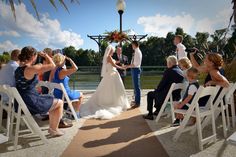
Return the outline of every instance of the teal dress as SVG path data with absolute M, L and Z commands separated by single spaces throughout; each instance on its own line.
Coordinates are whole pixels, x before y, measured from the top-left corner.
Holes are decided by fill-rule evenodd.
M 69 81 L 70 79 L 67 75 L 64 79 L 60 79 L 59 77 L 59 74 L 62 69 L 62 67 L 58 68 L 57 68 L 55 72 L 54 77 L 52 81 L 52 82 L 57 83 L 61 83 L 63 84 L 66 91 L 70 99 L 71 100 L 75 100 L 80 98 L 81 96 L 80 92 L 78 91 L 71 90 L 69 86 Z M 61 90 L 56 89 L 55 88 L 54 93 L 55 98 L 62 99 L 62 96 L 63 94 Z

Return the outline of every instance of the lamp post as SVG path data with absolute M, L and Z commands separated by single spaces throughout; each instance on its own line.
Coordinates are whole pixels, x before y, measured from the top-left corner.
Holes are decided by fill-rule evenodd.
M 124 0 L 118 0 L 116 6 L 118 12 L 120 16 L 120 33 L 122 33 L 122 14 L 123 14 L 126 7 L 126 4 Z M 122 45 L 122 42 L 119 44 Z

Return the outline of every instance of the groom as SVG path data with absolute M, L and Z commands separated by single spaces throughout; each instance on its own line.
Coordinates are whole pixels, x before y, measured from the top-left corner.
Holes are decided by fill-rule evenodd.
M 135 97 L 135 101 L 131 103 L 131 108 L 138 108 L 140 105 L 141 97 L 140 80 L 141 68 L 140 70 L 142 59 L 142 53 L 139 48 L 139 43 L 137 41 L 133 41 L 132 43 L 132 47 L 134 51 L 134 53 L 132 59 L 131 64 L 127 66 L 127 68 L 131 68 L 131 71 L 133 83 Z

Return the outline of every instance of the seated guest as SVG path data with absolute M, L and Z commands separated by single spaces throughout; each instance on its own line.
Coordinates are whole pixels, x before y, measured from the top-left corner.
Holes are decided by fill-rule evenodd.
M 178 64 L 180 68 L 183 72 L 184 76 L 187 82 L 187 75 L 186 77 L 187 70 L 191 68 L 192 66 L 191 61 L 186 57 L 181 58 L 178 62 Z
M 197 52 L 194 52 L 190 54 L 190 58 L 193 65 L 193 67 L 197 68 L 197 70 L 201 73 L 206 73 L 208 74 L 204 82 L 204 86 L 213 86 L 217 85 L 222 87 L 217 94 L 213 102 L 214 103 L 216 99 L 219 95 L 223 88 L 223 87 L 227 87 L 229 86 L 229 82 L 224 76 L 224 71 L 222 68 L 222 67 L 224 63 L 223 59 L 221 55 L 217 53 L 211 53 L 207 54 L 204 60 L 204 64 L 203 65 L 199 65 L 196 60 L 195 61 L 194 54 Z M 199 105 L 201 106 L 205 106 L 207 103 L 209 99 L 209 96 L 205 96 L 199 100 Z
M 164 101 L 166 97 L 170 87 L 171 87 L 172 83 L 182 83 L 184 78 L 182 70 L 179 68 L 177 64 L 178 64 L 177 59 L 175 56 L 169 56 L 167 59 L 167 70 L 164 72 L 163 77 L 161 81 L 155 90 L 148 93 L 147 96 L 147 109 L 149 113 L 143 117 L 146 119 L 152 120 L 154 119 L 154 115 L 158 115 L 159 112 Z M 173 92 L 173 99 L 174 101 L 178 101 L 181 97 L 180 92 L 179 90 L 175 90 L 177 91 Z M 156 108 L 156 110 L 153 114 L 153 102 L 155 99 L 155 103 L 154 107 Z
M 197 52 L 194 52 L 190 54 L 190 58 L 193 66 L 194 67 L 201 73 L 206 73 L 208 74 L 205 80 L 204 85 L 207 86 L 218 85 L 222 87 L 227 87 L 229 86 L 229 82 L 228 81 L 224 76 L 224 71 L 222 68 L 222 67 L 224 63 L 223 59 L 221 55 L 217 53 L 211 53 L 207 54 L 204 60 L 204 64 L 203 65 L 199 65 L 196 60 L 195 61 L 194 54 Z
M 83 95 L 81 92 L 77 91 L 71 90 L 69 86 L 69 76 L 77 71 L 78 68 L 72 59 L 67 57 L 63 55 L 58 53 L 59 54 L 54 55 L 53 60 L 56 65 L 56 68 L 51 72 L 50 79 L 52 82 L 59 83 L 63 83 L 63 84 L 68 95 L 71 100 L 78 100 L 77 102 L 73 102 L 73 106 L 74 106 L 76 113 L 77 111 L 77 115 L 79 118 L 79 108 L 81 104 L 83 99 Z M 61 99 L 63 94 L 61 90 L 54 90 L 54 96 Z M 64 69 L 66 60 L 71 64 L 71 67 L 69 68 L 65 68 Z
M 4 65 L 0 71 L 0 85 L 5 85 L 3 84 L 8 85 L 14 87 L 15 87 L 15 79 L 14 74 L 16 69 L 17 69 L 19 65 L 18 58 L 19 53 L 20 55 L 20 50 L 16 49 L 11 52 L 11 59 L 5 66 Z M 3 97 L 3 101 L 8 101 L 8 97 L 5 95 L 1 96 Z
M 188 110 L 189 107 L 185 104 L 191 104 L 192 101 L 199 87 L 199 84 L 197 79 L 198 75 L 198 70 L 194 68 L 190 68 L 189 70 L 188 68 L 186 75 L 187 73 L 187 79 L 189 82 L 189 84 L 186 91 L 184 96 L 182 102 L 175 104 L 174 108 L 177 109 L 181 109 Z M 184 119 L 182 114 L 176 114 L 176 119 L 173 124 L 172 126 L 179 126 L 180 124 L 180 120 Z
M 178 64 L 180 68 L 183 72 L 184 79 L 183 84 L 184 82 L 185 87 L 182 91 L 182 93 L 181 91 L 182 95 L 181 93 L 182 97 L 187 88 L 188 84 L 187 74 L 186 74 L 188 69 L 192 67 L 191 61 L 186 57 L 181 58 L 178 62 Z
M 42 81 L 49 81 L 49 79 L 51 71 L 46 71 L 48 72 L 44 72 L 42 75 Z M 53 58 L 53 52 L 51 48 L 46 48 L 42 51 L 47 54 L 48 54 L 49 57 Z M 42 87 L 42 94 L 48 94 L 48 89 L 46 87 Z M 43 59 L 43 64 L 47 64 L 45 59 L 44 61 Z
M 16 49 L 11 52 L 11 59 L 0 71 L 0 85 L 1 85 L 5 84 L 10 86 L 15 87 L 15 79 L 14 74 L 16 69 L 19 67 L 18 56 L 20 54 L 20 50 Z
M 37 52 L 35 48 L 29 46 L 23 48 L 19 57 L 20 62 L 20 66 L 16 69 L 15 74 L 16 87 L 21 96 L 25 103 L 32 115 L 33 114 L 44 114 L 48 112 L 49 112 L 49 129 L 48 131 L 50 135 L 55 136 L 62 136 L 64 133 L 58 129 L 58 125 L 62 116 L 63 107 L 63 103 L 61 99 L 56 99 L 55 100 L 53 96 L 45 95 L 41 95 L 37 92 L 36 87 L 36 86 L 38 82 L 38 74 L 41 73 L 51 70 L 55 68 L 55 65 L 51 58 L 46 54 L 42 52 L 41 51 L 38 55 L 44 58 L 47 62 L 48 63 L 43 65 L 41 64 L 35 64 L 35 62 L 37 58 Z

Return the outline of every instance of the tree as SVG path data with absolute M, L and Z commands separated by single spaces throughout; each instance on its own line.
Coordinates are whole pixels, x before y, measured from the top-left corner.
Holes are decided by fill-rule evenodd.
M 3 2 L 8 3 L 10 4 L 11 8 L 11 10 L 16 21 L 15 7 L 15 3 L 21 4 L 23 0 L 2 0 Z M 39 15 L 36 4 L 34 0 L 29 0 L 35 12 L 38 19 L 39 19 Z M 59 2 L 69 13 L 69 9 L 68 9 L 66 4 L 65 4 L 64 0 L 59 0 Z M 55 3 L 55 0 L 49 0 L 49 2 L 57 11 L 57 7 Z M 79 3 L 79 0 L 71 0 L 71 4 L 72 3 L 76 2 Z

